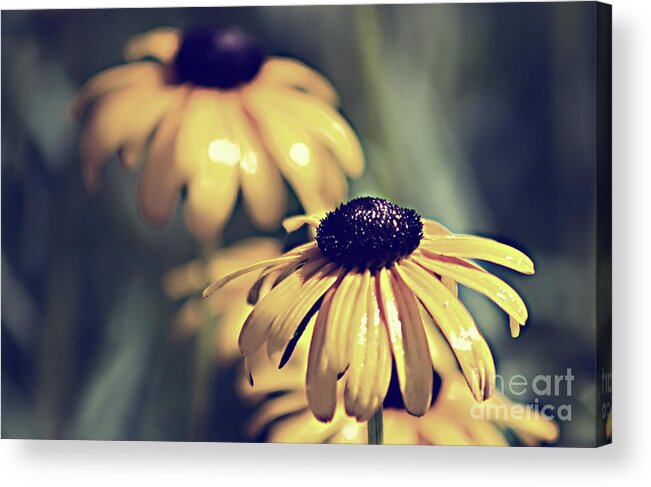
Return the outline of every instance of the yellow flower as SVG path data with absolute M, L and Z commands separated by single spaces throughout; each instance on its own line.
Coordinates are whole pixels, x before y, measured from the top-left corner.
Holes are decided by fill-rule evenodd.
M 435 367 L 435 396 L 430 407 L 422 417 L 417 418 L 405 412 L 393 376 L 388 395 L 384 402 L 384 443 L 389 444 L 407 444 L 508 446 L 507 431 L 511 431 L 523 445 L 531 446 L 557 441 L 559 434 L 558 425 L 535 409 L 512 402 L 499 392 L 483 403 L 477 403 L 468 389 L 454 357 L 441 334 L 431 325 L 427 334 L 429 348 Z M 267 398 L 258 409 L 247 426 L 247 434 L 255 438 L 267 427 L 267 441 L 297 443 L 367 443 L 367 426 L 346 415 L 343 405 L 338 404 L 332 422 L 322 423 L 313 416 L 307 404 L 304 379 L 306 373 L 308 353 L 307 345 L 300 344 L 285 368 L 279 373 L 264 354 L 257 354 L 254 358 L 258 371 L 254 388 L 241 386 L 240 391 L 244 398 L 254 402 Z M 340 384 L 337 393 L 343 396 L 343 388 Z
M 180 191 L 187 187 L 186 215 L 191 231 L 200 239 L 214 237 L 230 216 L 241 186 L 245 206 L 254 223 L 265 229 L 276 227 L 285 211 L 286 197 L 282 176 L 287 180 L 308 212 L 321 211 L 335 205 L 347 192 L 346 174 L 354 178 L 362 174 L 364 163 L 362 151 L 355 133 L 336 109 L 338 95 L 326 79 L 297 60 L 266 56 L 254 40 L 237 28 L 178 30 L 165 27 L 131 39 L 124 54 L 129 63 L 109 69 L 95 76 L 83 86 L 72 107 L 72 113 L 79 117 L 92 104 L 81 142 L 85 181 L 91 190 L 98 186 L 101 166 L 117 151 L 124 166 L 133 169 L 144 155 L 144 162 L 139 178 L 138 201 L 142 216 L 154 226 L 163 226 L 173 213 Z
M 251 238 L 214 252 L 207 261 L 198 259 L 169 271 L 164 277 L 163 283 L 166 294 L 173 299 L 187 299 L 177 314 L 175 321 L 175 331 L 180 338 L 198 332 L 206 317 L 204 313 L 209 313 L 209 319 L 219 320 L 214 332 L 214 340 L 216 359 L 222 363 L 230 361 L 240 356 L 237 339 L 241 327 L 253 307 L 247 303 L 247 294 L 255 280 L 255 276 L 248 276 L 240 280 L 229 283 L 204 302 L 197 296 L 207 284 L 236 270 L 262 259 L 271 259 L 281 254 L 281 246 L 279 241 L 266 238 Z
M 490 239 L 453 234 L 436 222 L 423 219 L 413 210 L 403 208 L 378 198 L 364 197 L 353 200 L 323 217 L 295 217 L 286 222 L 289 231 L 306 222 L 316 228 L 316 240 L 299 247 L 276 259 L 261 262 L 217 281 L 203 292 L 207 296 L 236 277 L 264 268 L 249 297 L 255 302 L 257 288 L 272 283 L 272 290 L 259 300 L 244 324 L 238 340 L 250 373 L 250 357 L 266 343 L 269 357 L 282 369 L 305 329 L 315 317 L 306 377 L 308 403 L 317 418 L 326 422 L 332 420 L 336 409 L 338 380 L 345 378 L 344 400 L 346 412 L 361 421 L 369 419 L 382 403 L 388 390 L 392 367 L 396 368 L 401 392 L 407 411 L 417 416 L 427 413 L 432 395 L 432 362 L 426 336 L 426 328 L 419 311 L 421 304 L 441 330 L 454 352 L 474 396 L 478 401 L 490 397 L 495 381 L 495 367 L 491 352 L 472 317 L 457 297 L 457 282 L 485 294 L 509 315 L 514 337 L 527 318 L 526 305 L 510 286 L 468 259 L 486 260 L 529 275 L 535 271 L 532 261 L 520 251 Z

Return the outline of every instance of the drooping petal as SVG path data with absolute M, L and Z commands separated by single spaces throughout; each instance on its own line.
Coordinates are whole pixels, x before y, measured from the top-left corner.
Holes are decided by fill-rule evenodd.
M 282 173 L 294 190 L 308 213 L 314 213 L 328 209 L 327 203 L 319 191 L 320 180 L 313 140 L 306 127 L 288 115 L 286 111 L 276 106 L 263 90 L 244 88 L 242 94 L 247 112 L 257 124 L 264 145 Z
M 432 395 L 433 377 L 431 360 L 425 332 L 416 300 L 412 292 L 408 290 L 397 273 L 386 269 L 379 270 L 378 287 L 377 291 L 380 298 L 381 309 L 390 339 L 400 388 L 406 409 L 413 415 L 422 416 L 429 408 Z
M 185 111 L 186 115 L 180 127 L 176 147 L 176 158 L 183 172 L 188 175 L 188 193 L 185 210 L 189 226 L 193 234 L 201 239 L 212 238 L 221 230 L 231 213 L 235 203 L 239 183 L 237 167 L 241 156 L 239 148 L 232 140 L 232 135 L 222 112 L 223 106 L 230 103 L 237 103 L 234 93 L 220 93 L 215 90 L 195 89 L 191 95 Z
M 509 316 L 509 325 L 512 337 L 516 339 L 519 335 L 520 331 L 520 327 L 524 325 L 524 323 L 521 323 L 512 316 Z
M 294 335 L 298 339 L 303 332 L 300 325 L 307 326 L 308 315 L 316 312 L 313 308 L 337 279 L 336 265 L 327 263 L 324 258 L 320 263 L 320 267 L 310 268 L 309 263 L 296 272 L 303 276 L 304 283 L 299 292 L 292 297 L 292 304 L 284 309 L 275 319 L 270 332 L 267 348 L 270 359 L 277 365 L 283 366 L 281 359 L 286 359 L 287 348 Z
M 328 365 L 328 358 L 325 353 L 325 335 L 329 314 L 336 287 L 332 286 L 326 293 L 316 319 L 309 352 L 306 379 L 306 390 L 309 407 L 320 421 L 327 422 L 331 421 L 335 413 L 337 397 L 337 373 Z
M 334 209 L 343 201 L 345 200 L 348 194 L 348 183 L 345 175 L 340 168 L 339 165 L 327 148 L 322 147 L 319 153 L 319 168 L 321 172 L 321 178 L 320 193 L 324 195 L 324 198 L 329 206 Z
M 260 83 L 271 86 L 296 88 L 319 98 L 332 106 L 336 106 L 339 102 L 337 93 L 328 80 L 317 72 L 301 62 L 294 59 L 279 57 L 271 57 L 264 64 L 257 78 Z
M 175 157 L 176 138 L 180 124 L 185 113 L 188 91 L 184 90 L 167 112 L 156 130 L 148 149 L 138 182 L 138 202 L 140 212 L 145 220 L 156 227 L 163 227 L 169 220 L 174 210 L 178 198 L 178 194 L 187 177 L 176 164 Z
M 277 167 L 271 162 L 256 130 L 246 115 L 242 106 L 242 101 L 238 94 L 237 103 L 225 103 L 223 109 L 223 118 L 227 120 L 233 135 L 233 142 L 239 146 L 240 150 L 239 170 L 242 190 L 245 206 L 254 223 L 260 228 L 269 230 L 275 228 L 279 223 L 286 206 L 286 196 L 285 187 Z
M 226 276 L 208 286 L 203 292 L 203 297 L 206 298 L 225 285 L 229 282 L 241 276 L 262 268 L 290 263 L 298 263 L 303 260 L 307 259 L 310 255 L 314 255 L 314 252 L 306 255 L 302 254 L 286 254 L 280 257 L 258 262 Z
M 424 258 L 416 259 L 419 264 L 429 270 L 441 276 L 445 276 L 458 282 L 485 295 L 494 302 L 508 314 L 513 317 L 520 323 L 526 322 L 528 315 L 525 303 L 514 289 L 495 275 L 468 266 L 463 261 L 452 258 L 442 258 L 423 249 Z
M 423 240 L 420 246 L 438 255 L 482 260 L 498 264 L 525 274 L 534 274 L 534 265 L 530 258 L 517 249 L 491 239 L 473 236 L 457 235 L 453 236 L 437 236 Z
M 139 85 L 123 89 L 103 96 L 94 106 L 81 138 L 80 149 L 83 165 L 85 181 L 90 190 L 94 190 L 98 187 L 101 168 L 108 158 L 129 141 L 146 139 L 153 131 L 155 126 L 178 98 L 181 93 L 178 89 L 155 88 Z
M 285 110 L 298 120 L 296 121 L 307 128 L 327 147 L 331 150 L 344 171 L 351 177 L 359 177 L 364 170 L 364 155 L 358 139 L 355 133 L 348 123 L 337 110 L 319 100 L 314 99 L 301 92 L 279 89 L 266 90 L 267 96 L 279 107 Z
M 132 61 L 151 56 L 156 58 L 166 64 L 170 64 L 173 60 L 177 53 L 180 45 L 182 34 L 180 30 L 172 27 L 160 27 L 134 37 L 130 39 L 125 48 L 124 55 L 127 60 Z
M 325 338 L 324 352 L 327 356 L 329 365 L 333 371 L 339 374 L 343 373 L 349 365 L 352 352 L 350 348 L 351 342 L 349 338 L 351 334 L 366 317 L 367 313 L 366 297 L 361 294 L 367 292 L 370 274 L 366 272 L 350 271 L 342 280 L 336 290 L 328 317 Z
M 291 274 L 274 288 L 255 306 L 243 325 L 239 338 L 239 345 L 241 352 L 245 355 L 250 355 L 257 351 L 269 338 L 270 330 L 275 320 L 293 305 L 294 300 L 304 284 L 305 276 L 324 265 L 324 261 L 314 261 L 308 263 L 298 271 Z
M 108 69 L 99 73 L 86 82 L 82 87 L 71 104 L 71 112 L 74 117 L 79 118 L 89 104 L 107 93 L 134 85 L 145 86 L 150 88 L 157 85 L 162 85 L 164 81 L 164 69 L 156 63 L 150 62 L 138 62 L 119 66 Z
M 488 346 L 478 329 L 472 317 L 465 308 L 445 287 L 438 279 L 419 266 L 408 259 L 404 259 L 395 267 L 406 284 L 419 299 L 442 331 L 455 354 L 473 394 L 478 401 L 486 399 L 491 395 L 495 380 L 495 367 L 492 355 Z
M 368 286 L 365 292 L 367 301 L 367 319 L 360 321 L 355 332 L 350 334 L 352 341 L 352 355 L 345 390 L 345 406 L 347 414 L 354 416 L 360 421 L 367 421 L 382 403 L 388 390 L 391 374 L 391 366 L 392 360 L 388 335 L 380 313 L 376 292 L 376 276 L 371 276 Z

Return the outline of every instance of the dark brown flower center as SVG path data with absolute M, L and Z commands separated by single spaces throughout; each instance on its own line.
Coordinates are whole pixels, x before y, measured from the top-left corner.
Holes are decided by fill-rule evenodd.
M 233 88 L 251 81 L 257 75 L 265 58 L 263 50 L 253 38 L 236 27 L 226 27 L 224 28 L 200 28 L 186 31 L 174 63 L 176 78 L 178 83 L 189 82 L 198 86 L 213 87 L 223 89 Z
M 423 227 L 420 215 L 414 210 L 400 207 L 384 199 L 373 197 L 360 197 L 342 205 L 334 211 L 328 213 L 318 226 L 316 239 L 317 244 L 323 255 L 330 260 L 348 268 L 377 269 L 390 266 L 399 259 L 412 253 L 418 246 L 423 236 Z

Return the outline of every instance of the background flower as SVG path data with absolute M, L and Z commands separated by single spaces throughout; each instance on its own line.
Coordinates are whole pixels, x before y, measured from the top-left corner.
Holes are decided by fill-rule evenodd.
M 469 390 L 446 341 L 430 321 L 427 336 L 435 371 L 437 391 L 427 412 L 420 418 L 410 415 L 401 407 L 387 402 L 384 407 L 384 443 L 389 444 L 413 444 L 487 446 L 508 446 L 511 432 L 520 444 L 531 446 L 555 442 L 559 435 L 558 425 L 531 408 L 527 414 L 510 414 L 516 404 L 499 392 L 481 404 L 476 402 Z M 309 410 L 304 380 L 307 370 L 309 348 L 306 342 L 298 345 L 295 354 L 282 371 L 278 371 L 262 352 L 255 356 L 256 381 L 253 387 L 243 381 L 240 386 L 240 392 L 244 399 L 260 404 L 248 427 L 248 433 L 255 439 L 265 432 L 267 441 L 297 443 L 367 443 L 366 425 L 347 415 L 342 404 L 338 406 L 331 423 L 321 423 Z M 338 393 L 343 396 L 343 387 L 338 387 Z
M 338 96 L 326 79 L 299 61 L 282 57 L 267 57 L 258 42 L 237 28 L 201 28 L 182 31 L 164 27 L 136 37 L 127 44 L 124 54 L 129 63 L 102 72 L 83 85 L 71 109 L 79 118 L 90 104 L 90 111 L 80 144 L 86 183 L 92 190 L 97 187 L 102 166 L 112 154 L 118 152 L 124 167 L 133 168 L 145 157 L 139 180 L 138 198 L 140 211 L 147 221 L 157 226 L 164 226 L 173 214 L 181 189 L 187 188 L 186 213 L 190 229 L 200 239 L 212 238 L 222 229 L 231 214 L 240 187 L 248 214 L 259 227 L 269 230 L 277 225 L 286 210 L 285 189 L 281 175 L 288 181 L 306 210 L 312 212 L 331 207 L 345 195 L 347 188 L 346 176 L 359 177 L 365 164 L 358 138 L 348 123 L 337 111 Z
M 175 299 L 185 299 L 175 318 L 176 333 L 181 337 L 196 333 L 206 320 L 215 327 L 214 338 L 215 356 L 218 361 L 227 363 L 240 356 L 237 339 L 242 325 L 253 307 L 246 302 L 249 290 L 256 280 L 255 276 L 249 276 L 231 283 L 221 289 L 207 300 L 201 300 L 201 292 L 209 283 L 256 262 L 260 259 L 269 259 L 277 257 L 281 252 L 281 244 L 278 240 L 258 238 L 245 240 L 233 245 L 213 252 L 208 259 L 198 259 L 170 270 L 164 277 L 164 287 L 168 296 Z

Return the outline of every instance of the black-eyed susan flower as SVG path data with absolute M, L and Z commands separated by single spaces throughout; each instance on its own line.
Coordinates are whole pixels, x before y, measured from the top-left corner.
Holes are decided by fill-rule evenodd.
M 81 149 L 86 183 L 92 190 L 98 186 L 101 168 L 110 156 L 117 152 L 123 165 L 131 169 L 145 156 L 139 179 L 138 202 L 144 219 L 157 226 L 164 226 L 173 212 L 181 189 L 187 188 L 185 210 L 190 229 L 199 239 L 213 237 L 223 226 L 231 213 L 240 187 L 249 216 L 260 228 L 273 228 L 285 212 L 284 176 L 308 213 L 334 206 L 347 192 L 346 175 L 357 178 L 363 170 L 363 154 L 355 133 L 337 110 L 337 93 L 325 78 L 297 60 L 266 55 L 255 40 L 236 28 L 202 28 L 186 31 L 164 28 L 133 38 L 125 49 L 126 64 L 109 69 L 95 76 L 83 86 L 73 105 L 72 112 L 79 116 L 91 105 L 81 142 Z
M 245 276 L 240 280 L 234 281 L 225 286 L 205 301 L 197 297 L 209 283 L 221 278 L 241 268 L 252 264 L 262 259 L 270 259 L 281 255 L 281 245 L 279 241 L 271 238 L 251 238 L 213 252 L 207 259 L 198 259 L 170 270 L 164 277 L 163 286 L 166 293 L 171 299 L 185 299 L 175 318 L 175 333 L 180 339 L 198 332 L 208 312 L 209 319 L 217 323 L 213 335 L 216 360 L 221 363 L 229 362 L 239 357 L 238 338 L 242 325 L 253 307 L 246 302 L 249 290 L 256 280 L 254 275 Z
M 235 278 L 263 268 L 250 296 L 256 302 L 256 289 L 271 281 L 272 289 L 259 300 L 244 324 L 239 337 L 239 348 L 247 359 L 265 344 L 270 358 L 280 367 L 284 366 L 311 320 L 315 316 L 306 377 L 307 396 L 310 408 L 319 420 L 332 421 L 336 410 L 338 380 L 345 381 L 344 400 L 346 412 L 361 421 L 369 419 L 382 404 L 389 388 L 392 366 L 396 369 L 399 385 L 406 410 L 419 417 L 428 411 L 432 396 L 432 363 L 426 335 L 426 327 L 418 310 L 421 305 L 436 323 L 452 348 L 475 398 L 483 401 L 491 395 L 495 380 L 495 367 L 491 352 L 471 315 L 457 297 L 457 282 L 487 295 L 509 315 L 513 336 L 527 319 L 526 305 L 510 286 L 469 259 L 486 260 L 529 275 L 534 272 L 533 263 L 525 254 L 507 245 L 481 237 L 453 234 L 440 224 L 420 217 L 414 210 L 402 208 L 383 199 L 362 196 L 323 216 L 291 218 L 286 225 L 290 231 L 304 222 L 316 227 L 316 239 L 277 258 L 255 264 L 214 283 L 203 292 L 207 296 Z
M 513 402 L 497 391 L 485 402 L 478 404 L 470 392 L 447 343 L 433 325 L 427 328 L 428 345 L 434 368 L 434 391 L 429 408 L 422 417 L 414 417 L 405 411 L 395 375 L 393 375 L 387 395 L 384 400 L 384 444 L 466 445 L 471 446 L 508 446 L 510 438 L 517 439 L 520 444 L 531 446 L 557 441 L 559 434 L 558 424 L 535 408 Z M 255 439 L 264 430 L 269 442 L 308 443 L 367 443 L 367 426 L 346 414 L 342 404 L 338 404 L 331 422 L 324 423 L 316 419 L 308 407 L 304 381 L 308 360 L 308 344 L 301 342 L 285 368 L 279 372 L 264 354 L 257 353 L 254 358 L 257 370 L 255 386 L 251 388 L 243 382 L 239 390 L 244 399 L 259 406 L 247 425 L 247 434 Z M 337 387 L 337 395 L 344 396 L 343 384 Z M 428 322 L 429 317 L 424 314 L 423 319 Z

